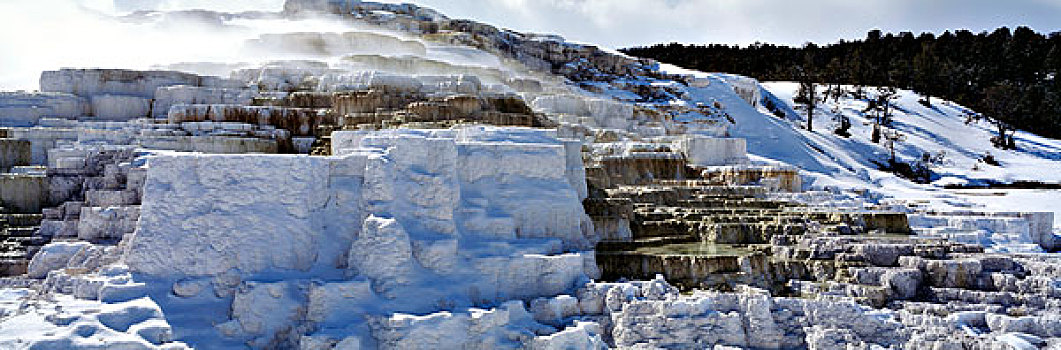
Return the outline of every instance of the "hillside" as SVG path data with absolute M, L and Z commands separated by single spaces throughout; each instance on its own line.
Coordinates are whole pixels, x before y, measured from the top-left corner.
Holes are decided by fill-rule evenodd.
M 904 138 L 895 145 L 896 160 L 913 165 L 919 163 L 926 154 L 938 159 L 924 164 L 932 173 L 931 181 L 922 184 L 881 169 L 891 158 L 885 141 L 872 143 L 873 111 L 867 111 L 868 102 L 878 94 L 874 88 L 865 88 L 866 96 L 858 100 L 849 94 L 837 99 L 830 98 L 817 106 L 813 132 L 806 130 L 806 108 L 794 101 L 799 85 L 792 82 L 758 82 L 752 79 L 726 74 L 710 74 L 664 65 L 665 72 L 699 76 L 712 81 L 714 85 L 701 88 L 690 87 L 685 102 L 709 104 L 719 101 L 735 122 L 729 130 L 730 136 L 748 139 L 749 153 L 765 158 L 766 162 L 777 161 L 797 166 L 807 172 L 807 185 L 813 187 L 864 188 L 888 198 L 933 200 L 941 207 L 1004 208 L 1023 210 L 1052 210 L 1059 213 L 1057 207 L 1049 207 L 1056 192 L 1044 190 L 1012 191 L 1006 196 L 965 196 L 943 189 L 947 187 L 975 187 L 1024 182 L 1061 183 L 1061 141 L 1021 131 L 1015 134 L 1018 149 L 1001 150 L 993 146 L 990 140 L 998 132 L 987 120 L 969 120 L 974 111 L 949 101 L 935 99 L 932 108 L 919 103 L 923 96 L 911 91 L 900 89 L 893 103 L 894 120 L 888 130 L 898 131 Z M 747 85 L 761 90 L 761 98 L 754 106 L 734 92 L 733 85 Z M 834 134 L 843 116 L 850 120 L 849 138 Z M 982 162 L 989 153 L 998 162 L 997 166 Z M 780 114 L 768 109 L 769 102 Z M 819 86 L 822 96 L 826 87 Z M 844 86 L 853 92 L 855 87 Z
M 893 86 L 956 102 L 994 119 L 1001 120 L 1013 127 L 1056 138 L 1061 135 L 1061 85 L 1055 77 L 1061 74 L 1061 33 L 1039 33 L 1025 26 L 1012 29 L 1003 26 L 994 30 L 976 33 L 963 29 L 933 33 L 884 33 L 880 30 L 872 30 L 862 39 L 823 44 L 809 43 L 799 47 L 758 43 L 749 46 L 664 44 L 624 49 L 623 52 L 703 71 L 735 73 L 766 81 L 810 81 L 867 86 Z

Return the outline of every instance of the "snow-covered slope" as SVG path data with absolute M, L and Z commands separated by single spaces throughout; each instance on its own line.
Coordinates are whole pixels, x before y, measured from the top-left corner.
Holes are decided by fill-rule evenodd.
M 721 103 L 733 123 L 729 128 L 729 136 L 747 139 L 749 153 L 762 162 L 781 162 L 797 166 L 803 171 L 806 186 L 813 188 L 867 189 L 884 199 L 928 201 L 938 209 L 1033 211 L 1061 212 L 1053 203 L 1061 202 L 1061 192 L 1054 190 L 946 190 L 945 186 L 971 186 L 1021 182 L 1061 183 L 1061 141 L 1039 136 L 1027 131 L 1018 131 L 1014 137 L 1018 147 L 1014 151 L 995 148 L 989 140 L 998 133 L 988 121 L 968 117 L 976 112 L 949 101 L 933 98 L 931 108 L 920 103 L 921 96 L 913 91 L 899 90 L 893 102 L 893 122 L 884 130 L 895 130 L 904 136 L 895 146 L 896 160 L 913 165 L 921 161 L 925 154 L 937 159 L 925 164 L 934 174 L 932 183 L 919 184 L 879 168 L 889 162 L 890 154 L 885 141 L 872 143 L 873 111 L 866 111 L 870 99 L 876 98 L 876 88 L 866 87 L 864 98 L 856 98 L 850 94 L 820 103 L 815 111 L 813 132 L 806 130 L 807 114 L 805 108 L 793 101 L 799 84 L 791 82 L 758 82 L 750 78 L 726 74 L 698 72 L 663 64 L 661 71 L 694 77 L 711 82 L 705 86 L 688 86 L 682 102 L 691 105 Z M 839 126 L 840 118 L 847 118 L 851 124 L 848 138 L 832 132 Z M 759 89 L 759 95 L 753 100 L 738 93 L 742 89 Z M 982 161 L 989 154 L 1001 164 L 995 167 Z M 779 117 L 765 106 L 770 103 L 785 117 Z M 825 86 L 820 86 L 820 95 L 824 94 Z
M 1033 181 L 1053 183 L 1061 182 L 1061 140 L 1045 138 L 1026 131 L 1017 132 L 1014 138 L 1018 146 L 1017 150 L 1001 150 L 992 145 L 990 139 L 998 133 L 988 121 L 970 118 L 975 112 L 952 102 L 934 98 L 931 107 L 920 104 L 922 96 L 912 91 L 900 90 L 894 104 L 893 122 L 886 129 L 896 130 L 904 136 L 904 140 L 898 142 L 895 151 L 899 161 L 910 163 L 920 161 L 923 154 L 944 154 L 943 161 L 932 169 L 940 175 L 933 185 L 975 185 L 993 182 L 1006 183 L 1021 181 Z M 872 168 L 874 162 L 885 163 L 890 155 L 885 145 L 871 142 L 872 114 L 865 111 L 871 99 L 878 94 L 873 88 L 866 88 L 867 97 L 860 100 L 847 95 L 837 100 L 829 98 L 815 112 L 815 132 L 800 132 L 811 140 L 813 145 L 851 165 Z M 762 87 L 790 108 L 799 106 L 792 101 L 799 85 L 795 83 L 765 83 Z M 833 133 L 841 116 L 851 120 L 851 137 L 841 137 Z M 803 108 L 799 113 L 789 113 L 800 118 L 789 123 L 794 129 L 803 130 L 800 126 L 806 122 L 806 112 Z M 982 160 L 988 153 L 999 162 L 1000 166 L 985 164 Z M 879 181 L 880 176 L 870 176 L 875 181 Z

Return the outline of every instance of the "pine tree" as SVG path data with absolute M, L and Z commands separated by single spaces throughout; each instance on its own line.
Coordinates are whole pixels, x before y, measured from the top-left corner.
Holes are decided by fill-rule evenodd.
M 1000 82 L 992 86 L 985 91 L 983 103 L 986 108 L 985 115 L 989 122 L 995 125 L 999 134 L 991 139 L 995 146 L 1002 149 L 1014 149 L 1016 146 L 1013 141 L 1012 135 L 1007 133 L 1011 131 L 1015 132 L 1015 129 L 1009 121 L 1015 119 L 1017 115 L 1017 110 L 1020 105 L 1021 93 L 1015 85 L 1009 82 Z
M 805 68 L 800 68 L 801 71 L 799 83 L 799 89 L 794 102 L 802 104 L 806 107 L 807 113 L 807 131 L 813 131 L 813 126 L 814 114 L 819 102 L 819 96 L 814 74 L 809 73 Z
M 992 109 L 986 105 L 985 96 L 989 89 L 1000 83 L 1008 82 L 1030 97 L 1023 99 L 1001 119 L 1012 126 L 1006 128 L 1005 144 L 1010 144 L 1012 129 L 1025 129 L 1050 137 L 1061 139 L 1061 32 L 1043 35 L 1023 26 L 1012 30 L 1004 27 L 990 32 L 973 33 L 967 30 L 948 31 L 937 36 L 927 33 L 915 36 L 911 33 L 890 34 L 877 30 L 869 32 L 863 40 L 843 41 L 829 45 L 806 45 L 802 47 L 789 47 L 758 43 L 744 48 L 724 45 L 688 46 L 674 44 L 624 50 L 630 54 L 649 57 L 704 71 L 721 71 L 747 75 L 766 81 L 801 81 L 803 72 L 790 67 L 818 68 L 819 77 L 826 78 L 829 88 L 825 90 L 825 95 L 836 98 L 837 84 L 853 85 L 855 98 L 866 99 L 864 86 L 892 86 L 911 89 L 922 95 L 924 105 L 931 105 L 935 98 L 950 100 L 985 113 Z

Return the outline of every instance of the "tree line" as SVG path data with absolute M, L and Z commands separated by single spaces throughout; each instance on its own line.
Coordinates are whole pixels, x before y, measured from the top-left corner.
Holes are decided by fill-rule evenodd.
M 954 101 L 980 113 L 969 117 L 988 119 L 998 128 L 994 141 L 1001 148 L 1013 148 L 1012 134 L 1017 128 L 1050 137 L 1061 138 L 1061 31 L 1043 35 L 1027 27 L 1019 27 L 1014 30 L 1003 27 L 991 32 L 974 33 L 967 30 L 948 31 L 938 35 L 927 33 L 915 35 L 909 32 L 883 34 L 880 30 L 870 31 L 865 39 L 841 42 L 822 46 L 811 43 L 798 47 L 757 43 L 745 47 L 725 45 L 684 45 L 675 43 L 623 49 L 624 53 L 656 60 L 702 71 L 735 73 L 767 81 L 794 81 L 861 86 L 891 86 L 915 91 L 924 96 L 921 102 L 931 108 L 933 96 Z

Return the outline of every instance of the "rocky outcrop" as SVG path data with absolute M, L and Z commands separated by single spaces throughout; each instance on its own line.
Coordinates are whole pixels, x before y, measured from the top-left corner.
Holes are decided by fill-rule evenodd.
M 590 246 L 593 238 L 588 218 L 569 213 L 582 211 L 578 193 L 565 175 L 568 159 L 564 146 L 544 132 L 528 131 L 524 136 L 491 129 L 364 133 L 354 142 L 336 134 L 337 156 L 326 158 L 298 156 L 163 156 L 151 159 L 138 229 L 124 257 L 131 271 L 169 280 L 232 280 L 213 288 L 224 296 L 235 290 L 234 310 L 244 310 L 241 281 L 255 281 L 278 273 L 317 276 L 341 274 L 367 279 L 371 287 L 365 305 L 394 305 L 392 310 L 435 310 L 437 301 L 465 305 L 560 294 L 597 273 L 590 253 L 561 253 Z M 241 326 L 232 333 L 255 342 L 273 338 L 281 328 L 263 323 L 258 326 L 240 311 L 233 316 Z M 438 292 L 447 299 L 421 298 L 422 302 L 393 304 L 423 292 L 425 283 L 458 275 L 462 281 Z M 281 297 L 282 305 L 307 302 L 304 296 Z M 264 289 L 292 290 L 294 281 Z M 272 168 L 276 176 L 245 169 Z M 503 136 L 513 143 L 498 143 Z M 261 294 L 246 295 L 256 301 Z M 222 324 L 220 332 L 231 330 Z
M 0 113 L 3 117 L 0 121 L 0 126 L 30 127 L 38 124 L 40 118 L 76 118 L 90 113 L 90 106 L 88 101 L 81 97 L 64 93 L 54 93 L 0 92 Z
M 0 171 L 9 172 L 12 167 L 29 165 L 32 160 L 32 156 L 31 143 L 26 140 L 21 140 L 6 138 L 0 138 Z M 6 129 L 2 132 L 6 134 Z

